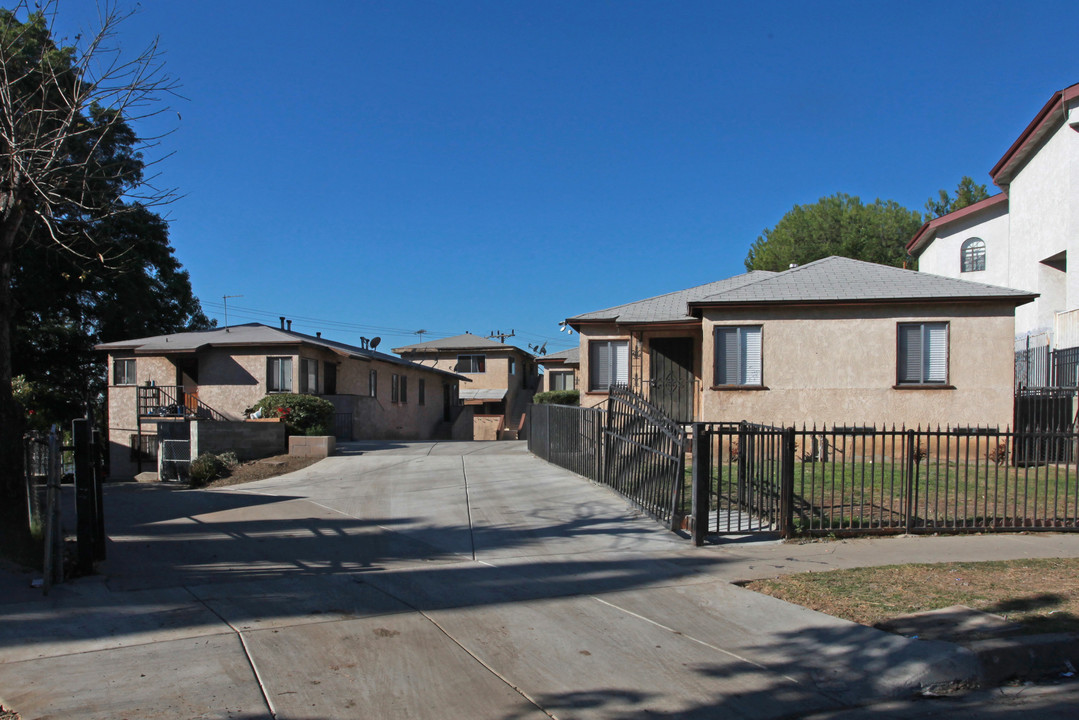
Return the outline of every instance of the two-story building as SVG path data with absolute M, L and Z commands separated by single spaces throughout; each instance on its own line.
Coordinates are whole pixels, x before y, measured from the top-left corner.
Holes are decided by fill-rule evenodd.
M 461 402 L 475 409 L 475 439 L 504 438 L 503 430 L 513 430 L 517 428 L 528 404 L 537 390 L 539 378 L 536 359 L 532 354 L 512 345 L 468 333 L 460 335 L 392 349 L 406 360 L 467 378 L 472 382 L 460 391 Z
M 907 245 L 908 252 L 917 259 L 920 272 L 1016 288 L 1039 294 L 1037 300 L 1016 310 L 1015 323 L 1017 350 L 1036 345 L 1058 349 L 1079 348 L 1079 264 L 1067 260 L 1079 257 L 1079 83 L 1054 93 L 989 172 L 994 184 L 1001 190 L 999 194 L 926 223 Z M 1075 384 L 1075 360 L 1070 365 L 1069 384 Z

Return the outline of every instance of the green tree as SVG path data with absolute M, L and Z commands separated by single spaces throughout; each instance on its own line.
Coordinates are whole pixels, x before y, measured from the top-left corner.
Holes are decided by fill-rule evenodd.
M 21 497 L 21 412 L 14 401 L 12 363 L 16 316 L 13 290 L 17 263 L 26 263 L 26 253 L 42 252 L 69 259 L 81 269 L 63 280 L 73 288 L 88 274 L 123 271 L 127 248 L 112 245 L 94 233 L 106 222 L 168 200 L 172 193 L 154 189 L 145 182 L 143 152 L 149 144 L 138 138 L 128 123 L 153 112 L 161 96 L 172 88 L 153 44 L 132 59 L 125 59 L 112 48 L 116 27 L 125 17 L 111 2 L 103 5 L 100 31 L 62 46 L 55 40 L 48 20 L 56 14 L 55 2 L 31 9 L 24 1 L 12 9 L 0 9 L 0 269 L 0 489 L 9 499 Z M 75 314 L 68 318 L 48 317 L 55 353 L 94 321 Z M 25 503 L 4 502 L 5 507 L 25 507 Z
M 40 248 L 28 243 L 16 249 L 16 268 L 13 279 L 13 297 L 15 302 L 13 372 L 33 389 L 33 406 L 22 401 L 25 411 L 33 410 L 38 425 L 66 421 L 80 414 L 86 403 L 100 401 L 104 393 L 104 357 L 92 349 L 96 343 L 212 327 L 191 289 L 189 276 L 180 266 L 169 243 L 167 223 L 157 214 L 136 204 L 126 212 L 110 216 L 97 223 L 93 231 L 98 245 L 111 256 L 124 258 L 118 267 L 87 268 L 77 257 L 53 248 Z
M 837 193 L 810 205 L 796 205 L 782 217 L 775 227 L 765 230 L 752 245 L 745 261 L 746 270 L 785 271 L 792 263 L 801 265 L 832 255 L 901 267 L 906 259 L 905 245 L 922 224 L 921 214 L 904 208 L 893 200 L 876 200 L 867 206 L 858 197 Z
M 986 184 L 978 185 L 970 176 L 963 176 L 957 186 L 954 199 L 945 189 L 938 190 L 938 197 L 930 197 L 926 203 L 926 222 L 933 219 L 955 211 L 973 204 L 989 197 Z

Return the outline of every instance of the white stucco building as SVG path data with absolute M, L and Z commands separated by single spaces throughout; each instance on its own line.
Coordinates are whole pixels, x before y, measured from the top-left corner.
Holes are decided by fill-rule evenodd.
M 1058 349 L 1079 346 L 1079 151 L 1079 83 L 1055 93 L 989 173 L 1001 193 L 925 224 L 907 246 L 911 255 L 917 258 L 922 272 L 1036 292 L 1040 297 L 1033 303 L 1017 308 L 1015 318 L 1017 341 L 1037 337 L 1040 344 L 1049 344 Z M 1075 260 L 1069 268 L 1069 254 Z

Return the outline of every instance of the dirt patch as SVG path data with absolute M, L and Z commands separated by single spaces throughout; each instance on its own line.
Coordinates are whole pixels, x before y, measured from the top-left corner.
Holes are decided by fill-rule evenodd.
M 808 573 L 745 583 L 747 588 L 841 618 L 871 626 L 906 615 L 961 605 L 997 615 L 1021 626 L 1023 633 L 1079 632 L 1079 558 L 1054 558 L 968 563 L 914 564 Z
M 303 457 L 293 457 L 286 454 L 243 463 L 234 467 L 228 477 L 217 479 L 207 484 L 209 488 L 229 486 L 275 477 L 300 470 L 318 462 L 319 458 Z

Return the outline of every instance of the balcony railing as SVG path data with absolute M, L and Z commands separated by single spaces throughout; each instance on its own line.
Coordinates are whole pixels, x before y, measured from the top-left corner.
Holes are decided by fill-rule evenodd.
M 137 387 L 137 412 L 140 419 L 178 420 L 226 420 L 223 415 L 199 400 L 197 392 L 186 392 L 182 386 L 170 386 L 154 385 Z

